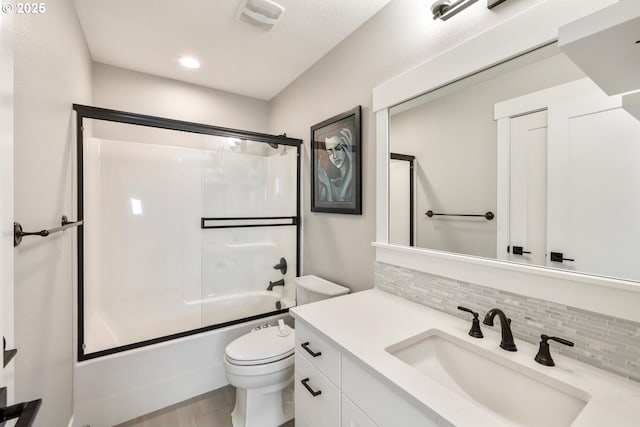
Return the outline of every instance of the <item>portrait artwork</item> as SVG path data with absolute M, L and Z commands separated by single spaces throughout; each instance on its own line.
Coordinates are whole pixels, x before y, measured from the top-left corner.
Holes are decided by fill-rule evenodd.
M 311 128 L 311 210 L 315 212 L 326 212 L 350 214 L 361 214 L 361 120 L 361 107 L 359 106 L 351 110 L 333 117 L 316 125 Z

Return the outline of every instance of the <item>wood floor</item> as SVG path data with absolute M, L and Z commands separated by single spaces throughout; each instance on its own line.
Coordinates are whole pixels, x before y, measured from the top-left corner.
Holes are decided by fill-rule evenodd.
M 143 416 L 114 427 L 232 427 L 231 414 L 235 404 L 235 388 L 228 386 L 222 388 L 163 409 Z M 294 427 L 294 422 L 292 421 L 281 427 Z

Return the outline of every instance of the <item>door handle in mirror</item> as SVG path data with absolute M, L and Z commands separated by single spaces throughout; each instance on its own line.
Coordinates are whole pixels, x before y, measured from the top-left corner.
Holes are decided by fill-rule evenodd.
M 531 252 L 529 251 L 525 251 L 523 247 L 521 246 L 513 246 L 512 249 L 512 253 L 515 255 L 531 254 Z
M 575 259 L 565 258 L 564 257 L 563 253 L 559 252 L 550 252 L 550 260 L 553 262 L 573 261 L 575 261 Z

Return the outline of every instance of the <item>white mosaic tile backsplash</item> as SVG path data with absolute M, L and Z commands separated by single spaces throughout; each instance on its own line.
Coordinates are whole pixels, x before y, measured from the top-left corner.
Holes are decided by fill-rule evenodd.
M 480 313 L 481 322 L 485 313 L 493 308 L 501 308 L 512 320 L 512 329 L 514 337 L 535 344 L 539 343 L 541 333 L 565 338 L 576 343 L 574 348 L 551 342 L 552 354 L 559 353 L 633 380 L 640 382 L 640 323 L 625 320 L 580 309 L 539 299 L 468 283 L 378 262 L 375 267 L 375 280 L 376 288 L 464 319 L 471 319 L 470 315 L 457 310 L 458 305 L 466 306 Z M 484 329 L 490 326 L 481 325 Z M 494 327 L 499 329 L 499 323 Z

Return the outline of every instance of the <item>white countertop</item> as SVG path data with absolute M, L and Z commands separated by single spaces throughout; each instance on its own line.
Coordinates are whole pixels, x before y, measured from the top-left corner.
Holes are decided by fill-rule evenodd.
M 325 335 L 339 347 L 342 352 L 361 362 L 380 379 L 405 395 L 408 400 L 427 407 L 439 414 L 443 419 L 458 427 L 492 426 L 496 427 L 513 425 L 481 406 L 461 397 L 424 375 L 387 352 L 385 348 L 431 329 L 437 329 L 518 364 L 530 375 L 555 379 L 583 391 L 591 397 L 571 427 L 640 427 L 640 384 L 563 356 L 551 350 L 556 366 L 548 368 L 533 361 L 539 346 L 516 339 L 518 352 L 508 352 L 499 348 L 501 337 L 498 328 L 483 327 L 484 339 L 474 339 L 467 334 L 471 325 L 471 317 L 466 321 L 384 292 L 374 289 L 293 308 L 289 311 L 295 319 L 306 323 Z

